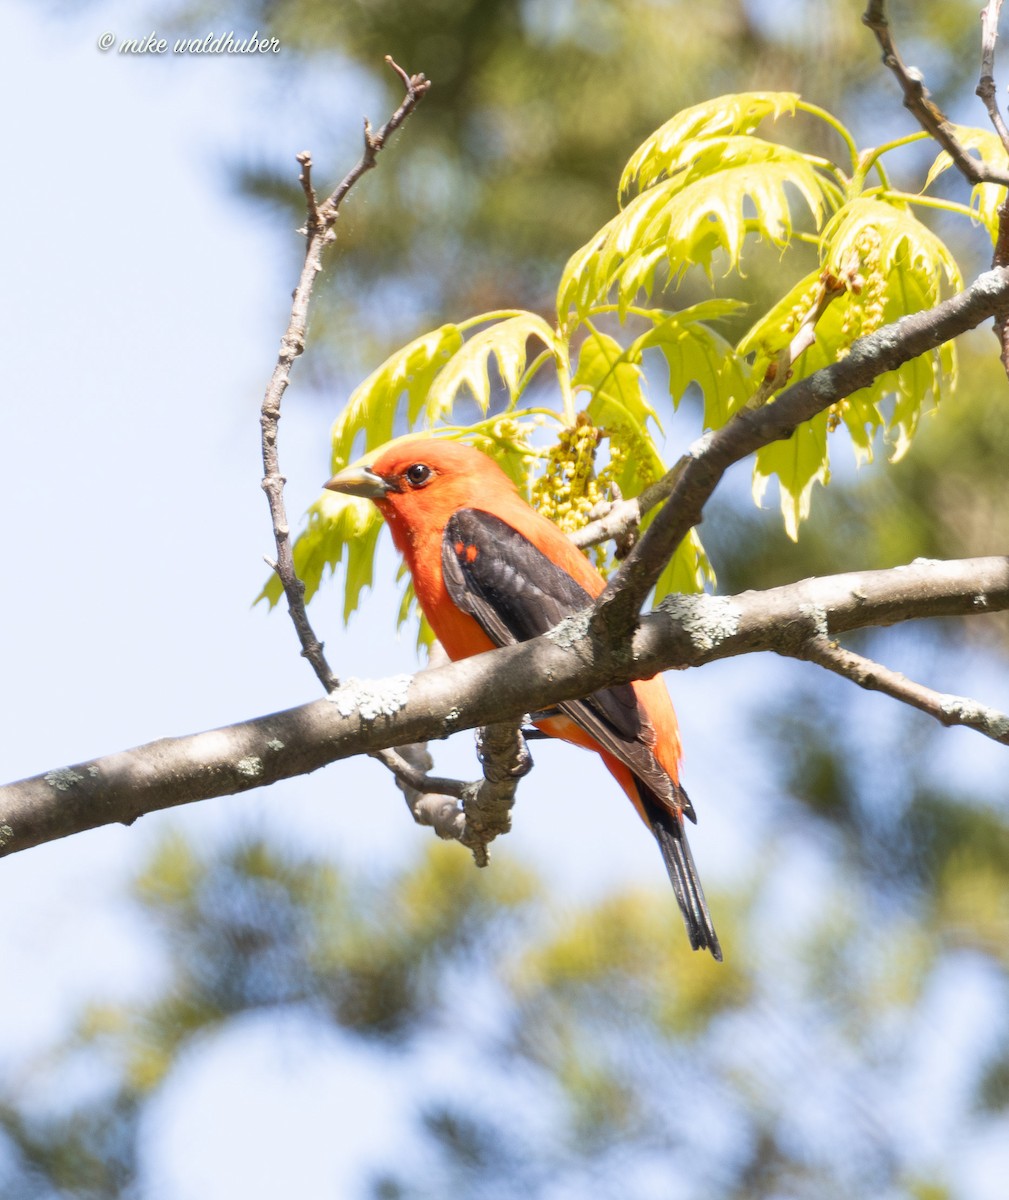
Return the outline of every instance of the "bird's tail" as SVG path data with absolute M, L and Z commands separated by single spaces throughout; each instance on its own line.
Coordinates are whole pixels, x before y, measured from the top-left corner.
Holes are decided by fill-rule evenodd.
M 716 961 L 722 961 L 722 951 L 711 918 L 680 814 L 672 812 L 638 779 L 638 786 L 651 829 L 659 845 L 685 924 L 692 949 L 708 949 Z M 693 811 L 684 792 L 682 810 L 689 813 Z

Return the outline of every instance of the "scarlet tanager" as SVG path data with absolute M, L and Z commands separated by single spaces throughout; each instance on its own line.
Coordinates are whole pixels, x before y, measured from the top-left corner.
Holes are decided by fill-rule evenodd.
M 374 500 L 411 572 L 417 598 L 436 636 L 453 661 L 541 635 L 569 615 L 588 606 L 604 587 L 604 579 L 558 527 L 527 504 L 502 470 L 485 454 L 457 442 L 412 437 L 392 444 L 368 467 L 347 468 L 326 483 L 328 489 Z M 597 752 L 657 840 L 694 949 L 708 949 L 717 961 L 723 957 L 685 834 L 683 818 L 695 819 L 690 801 L 679 782 L 681 746 L 675 712 L 660 676 L 600 690 L 581 700 L 564 702 L 534 721 L 542 732 Z

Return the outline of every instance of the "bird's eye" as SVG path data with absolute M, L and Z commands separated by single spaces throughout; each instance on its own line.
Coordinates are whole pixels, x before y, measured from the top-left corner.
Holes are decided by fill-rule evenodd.
M 411 486 L 417 488 L 423 486 L 430 481 L 431 474 L 431 470 L 427 465 L 420 463 L 415 463 L 408 468 L 405 473 L 406 479 Z

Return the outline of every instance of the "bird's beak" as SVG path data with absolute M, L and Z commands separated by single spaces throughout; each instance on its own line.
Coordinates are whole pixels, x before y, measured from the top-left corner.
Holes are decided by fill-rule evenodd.
M 324 485 L 326 489 L 345 494 L 375 500 L 384 498 L 390 489 L 390 485 L 379 475 L 366 466 L 353 466 L 346 469 L 329 479 Z

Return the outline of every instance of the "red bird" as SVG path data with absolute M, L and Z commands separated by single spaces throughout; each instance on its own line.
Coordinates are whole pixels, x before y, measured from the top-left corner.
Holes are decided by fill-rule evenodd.
M 452 660 L 540 636 L 570 614 L 587 607 L 605 586 L 603 578 L 557 526 L 530 507 L 498 465 L 480 451 L 452 441 L 411 437 L 389 445 L 369 467 L 349 467 L 326 483 L 328 489 L 373 500 L 391 529 L 393 540 L 410 568 L 417 597 L 430 625 Z M 675 713 L 661 677 L 603 689 L 581 700 L 564 702 L 535 723 L 543 732 L 598 752 L 657 840 L 694 949 L 708 949 L 717 961 L 723 957 L 685 834 L 683 817 L 695 820 L 691 804 L 679 781 L 681 746 Z

